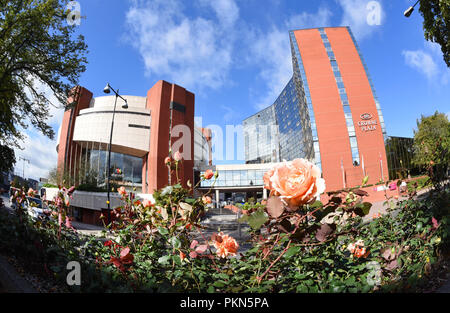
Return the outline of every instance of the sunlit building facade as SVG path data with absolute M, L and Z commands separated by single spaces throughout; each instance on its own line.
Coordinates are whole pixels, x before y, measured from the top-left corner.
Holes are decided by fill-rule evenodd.
M 181 153 L 184 159 L 178 176 L 182 184 L 186 186 L 188 180 L 193 181 L 194 166 L 210 165 L 211 135 L 209 129 L 194 127 L 194 94 L 182 87 L 163 81 L 158 81 L 147 93 L 146 97 L 123 95 L 128 107 L 123 109 L 124 100 L 113 96 L 93 97 L 93 93 L 84 87 L 76 86 L 68 100 L 69 106 L 64 114 L 58 136 L 57 150 L 58 154 L 58 170 L 60 177 L 68 183 L 79 186 L 79 190 L 92 191 L 104 190 L 108 176 L 112 186 L 124 186 L 127 190 L 143 194 L 152 194 L 154 190 L 162 188 L 177 179 L 174 172 L 169 178 L 169 172 L 164 160 L 169 154 L 169 146 Z M 96 199 L 106 196 L 98 193 L 80 202 L 81 194 L 73 202 L 85 209 L 94 210 L 97 216 L 107 207 L 106 199 L 100 200 Z M 108 169 L 108 153 L 111 149 L 110 169 Z M 110 140 L 113 115 L 114 121 L 111 146 Z M 117 99 L 115 114 L 114 106 Z
M 388 179 L 387 162 L 384 141 L 387 137 L 382 112 L 372 82 L 358 46 L 349 27 L 328 27 L 296 30 L 289 31 L 293 68 L 293 76 L 275 102 L 269 107 L 243 121 L 246 163 L 274 162 L 299 158 L 306 158 L 319 166 L 327 183 L 327 190 L 336 190 L 341 188 L 359 185 L 365 176 L 369 176 L 369 184 Z M 272 137 L 264 141 L 254 134 L 255 124 L 259 129 L 270 128 Z M 271 154 L 266 153 L 269 146 Z

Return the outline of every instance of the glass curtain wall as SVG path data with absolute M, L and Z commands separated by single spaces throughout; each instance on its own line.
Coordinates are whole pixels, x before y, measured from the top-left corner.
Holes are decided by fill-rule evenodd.
M 81 155 L 73 161 L 75 166 L 79 172 L 78 177 L 75 177 L 78 184 L 88 184 L 92 186 L 102 187 L 106 186 L 108 155 L 107 145 L 98 143 L 80 143 Z M 129 189 L 135 187 L 137 192 L 142 191 L 142 168 L 143 162 L 142 158 L 120 153 L 111 152 L 110 171 L 110 182 L 122 186 L 129 187 Z
M 412 163 L 413 153 L 413 138 L 399 137 L 394 137 L 388 136 L 385 142 L 387 161 L 388 162 L 389 176 L 390 179 L 406 178 L 410 175 L 411 176 L 416 176 L 421 174 L 420 168 Z
M 240 187 L 263 186 L 263 175 L 268 170 L 262 169 L 253 169 L 249 170 L 221 170 L 218 178 L 213 187 Z M 201 182 L 200 187 L 210 187 L 214 180 L 207 180 Z M 204 175 L 204 172 L 201 172 L 200 175 Z

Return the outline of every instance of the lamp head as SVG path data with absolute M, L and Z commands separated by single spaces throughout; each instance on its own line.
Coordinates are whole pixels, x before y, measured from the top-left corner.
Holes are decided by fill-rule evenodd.
M 110 92 L 110 87 L 108 82 L 107 84 L 103 90 L 104 93 L 109 94 Z
M 128 107 L 127 101 L 125 99 L 125 104 L 123 105 L 122 106 L 123 109 L 127 109 Z
M 410 7 L 404 12 L 404 16 L 407 17 L 409 17 L 412 13 L 414 10 L 414 9 L 412 6 Z

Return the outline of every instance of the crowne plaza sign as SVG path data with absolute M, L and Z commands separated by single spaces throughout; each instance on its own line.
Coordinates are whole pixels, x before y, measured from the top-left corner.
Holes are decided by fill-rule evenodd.
M 376 128 L 377 122 L 374 118 L 372 121 L 372 115 L 369 113 L 364 113 L 360 115 L 361 121 L 358 121 L 358 125 L 363 132 L 370 131 L 374 131 Z

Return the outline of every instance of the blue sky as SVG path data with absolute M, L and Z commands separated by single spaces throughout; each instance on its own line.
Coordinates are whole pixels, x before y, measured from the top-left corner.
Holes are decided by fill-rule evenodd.
M 415 2 L 406 0 L 393 1 L 379 0 L 381 11 L 380 25 L 368 25 L 367 20 L 367 0 L 330 0 L 324 1 L 290 0 L 163 0 L 131 1 L 79 0 L 82 18 L 76 32 L 83 34 L 89 50 L 87 70 L 81 75 L 80 84 L 93 92 L 95 96 L 102 96 L 102 90 L 107 81 L 122 94 L 144 96 L 154 83 L 161 79 L 180 85 L 195 93 L 196 116 L 202 116 L 203 126 L 214 124 L 225 128 L 225 124 L 240 125 L 243 119 L 272 104 L 292 75 L 288 29 L 349 25 L 356 38 L 374 84 L 382 109 L 388 135 L 411 137 L 420 114 L 429 115 L 437 111 L 450 113 L 450 71 L 444 63 L 439 45 L 424 41 L 422 25 L 423 20 L 417 9 L 408 19 L 403 16 L 404 10 Z M 16 150 L 16 159 L 20 156 L 30 159 L 31 164 L 25 164 L 25 176 L 35 178 L 46 177 L 49 169 L 56 165 L 56 141 L 49 140 L 30 127 L 26 132 L 25 151 Z M 62 109 L 53 109 L 49 123 L 57 133 L 63 114 Z M 15 170 L 22 174 L 22 161 L 18 161 Z

